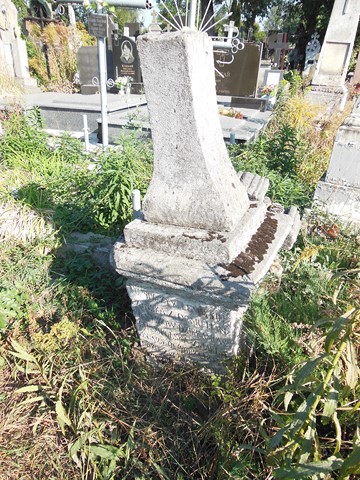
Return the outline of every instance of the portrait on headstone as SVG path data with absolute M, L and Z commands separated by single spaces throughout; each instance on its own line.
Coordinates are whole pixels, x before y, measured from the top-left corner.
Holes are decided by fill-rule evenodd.
M 133 55 L 133 51 L 131 43 L 127 40 L 124 40 L 121 44 L 121 54 L 120 59 L 123 63 L 127 64 L 131 64 L 133 63 L 135 59 Z
M 119 77 L 127 77 L 131 89 L 131 93 L 139 93 L 142 88 L 142 82 L 139 57 L 136 44 L 130 37 L 120 35 L 116 32 L 113 36 L 113 62 L 115 79 Z

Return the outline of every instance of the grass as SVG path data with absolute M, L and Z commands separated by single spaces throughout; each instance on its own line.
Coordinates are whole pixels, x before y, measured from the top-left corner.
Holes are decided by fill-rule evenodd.
M 24 90 L 16 80 L 12 77 L 7 75 L 1 74 L 0 75 L 0 96 L 4 98 L 9 97 L 17 97 L 22 94 Z
M 119 151 L 91 159 L 84 157 L 77 141 L 66 138 L 51 149 L 37 124 L 37 115 L 32 121 L 13 117 L 0 146 L 0 203 L 17 211 L 19 232 L 28 221 L 30 235 L 10 235 L 14 230 L 5 229 L 0 244 L 0 451 L 1 477 L 5 479 L 117 479 L 202 480 L 296 478 L 352 479 L 359 473 L 358 440 L 359 383 L 358 378 L 360 281 L 359 239 L 329 217 L 313 214 L 292 252 L 282 252 L 283 279 L 268 275 L 245 317 L 246 347 L 241 355 L 228 363 L 225 376 L 207 375 L 194 366 L 181 366 L 168 363 L 152 366 L 139 344 L 123 278 L 96 265 L 89 253 L 75 254 L 61 248 L 70 232 L 81 230 L 116 236 L 131 216 L 131 188 L 145 190 L 151 173 L 151 146 L 123 137 Z M 288 150 L 282 157 L 267 156 L 271 145 L 265 136 L 233 161 L 256 165 L 283 181 L 287 168 L 293 201 L 299 190 L 309 203 L 308 183 L 299 185 L 298 166 L 302 139 L 284 128 L 275 147 L 278 152 L 285 137 Z M 40 218 L 46 230 L 35 227 Z M 325 473 L 313 474 L 314 467 Z M 90 163 L 96 166 L 95 172 L 88 168 Z
M 267 177 L 270 182 L 268 195 L 274 202 L 278 202 L 287 207 L 295 205 L 302 209 L 311 205 L 311 200 L 318 182 L 326 170 L 330 157 L 337 129 L 350 112 L 350 102 L 343 114 L 336 114 L 330 119 L 321 119 L 321 110 L 305 100 L 303 92 L 296 86 L 299 81 L 297 73 L 292 78 L 289 90 L 280 92 L 280 96 L 272 119 L 266 131 L 259 139 L 248 146 L 238 145 L 230 147 L 230 154 L 235 170 L 240 171 L 249 171 Z

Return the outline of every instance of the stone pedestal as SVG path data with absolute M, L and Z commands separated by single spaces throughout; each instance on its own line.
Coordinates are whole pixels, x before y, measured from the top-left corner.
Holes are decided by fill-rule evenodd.
M 281 209 L 274 207 L 266 196 L 268 181 L 262 177 L 246 173 L 235 174 L 223 141 L 217 109 L 211 39 L 205 34 L 197 32 L 175 32 L 157 36 L 149 34 L 139 38 L 138 43 L 154 145 L 154 169 L 151 183 L 143 203 L 143 219 L 137 219 L 126 226 L 123 237 L 116 242 L 111 258 L 112 264 L 118 273 L 129 279 L 127 285 L 141 343 L 153 356 L 194 362 L 214 370 L 218 369 L 222 358 L 237 354 L 241 343 L 242 316 L 249 304 L 251 294 L 269 269 L 279 249 L 285 244 L 292 245 L 300 225 L 298 212 L 293 208 L 285 215 Z
M 328 169 L 324 180 L 320 181 L 317 187 L 314 198 L 318 204 L 328 212 L 340 217 L 341 220 L 352 225 L 355 230 L 360 230 L 360 97 L 355 104 L 351 114 L 339 129 L 337 133 Z
M 330 115 L 335 108 L 343 109 L 347 96 L 347 90 L 344 86 L 347 72 L 353 48 L 359 22 L 360 0 L 335 0 L 330 19 L 313 78 L 311 91 L 307 96 L 308 100 L 316 104 L 327 104 Z

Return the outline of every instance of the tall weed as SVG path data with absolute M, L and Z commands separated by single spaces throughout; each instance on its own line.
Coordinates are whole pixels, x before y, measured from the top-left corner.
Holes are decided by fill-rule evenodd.
M 327 327 L 321 340 L 325 350 L 295 369 L 288 377 L 288 384 L 277 392 L 277 397 L 283 406 L 283 410 L 276 409 L 273 413 L 273 418 L 280 428 L 268 443 L 268 461 L 275 466 L 274 478 L 289 479 L 322 478 L 326 475 L 335 473 L 339 479 L 348 479 L 353 475 L 360 473 L 360 448 L 359 427 L 355 428 L 354 418 L 360 407 L 358 399 L 359 389 L 359 370 L 357 359 L 359 346 L 356 331 L 358 331 L 359 313 L 352 309 L 337 319 L 321 320 L 315 324 L 315 329 Z
M 83 155 L 83 151 L 80 141 L 65 136 L 49 147 L 48 138 L 38 125 L 36 112 L 32 117 L 13 116 L 5 125 L 6 131 L 3 141 L 0 146 L 0 164 L 5 175 L 4 182 L 0 182 L 0 194 L 13 198 L 35 209 L 44 209 L 53 212 L 54 225 L 65 233 L 77 230 L 85 232 L 90 231 L 117 236 L 126 223 L 131 220 L 132 210 L 132 189 L 139 189 L 143 196 L 151 177 L 152 163 L 152 148 L 150 142 L 142 142 L 131 136 L 122 137 L 118 148 L 99 155 L 95 158 L 91 168 L 87 157 Z
M 230 154 L 236 170 L 249 171 L 269 178 L 270 182 L 269 195 L 273 201 L 280 202 L 287 206 L 293 204 L 300 207 L 309 205 L 317 184 L 327 167 L 331 153 L 336 131 L 345 115 L 335 115 L 332 119 L 321 123 L 319 119 L 320 110 L 305 100 L 302 82 L 297 74 L 293 74 L 287 94 L 283 92 L 267 129 L 263 135 L 253 143 L 245 147 L 230 147 Z

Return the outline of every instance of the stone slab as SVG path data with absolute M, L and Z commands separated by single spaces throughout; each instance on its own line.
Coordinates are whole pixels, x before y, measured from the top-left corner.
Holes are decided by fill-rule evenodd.
M 322 181 L 320 181 L 317 186 L 314 196 L 314 200 L 322 209 L 331 214 L 339 217 L 342 221 L 350 226 L 354 231 L 360 231 L 360 189 Z
M 239 97 L 235 97 L 233 96 L 230 103 L 231 107 L 243 108 L 257 110 L 260 112 L 265 112 L 267 108 L 266 109 L 267 100 L 263 98 L 257 98 Z
M 221 262 L 215 255 L 212 261 L 188 258 L 184 255 L 149 248 L 128 244 L 122 236 L 115 244 L 111 260 L 112 264 L 118 273 L 128 278 L 173 290 L 184 288 L 190 293 L 202 298 L 208 303 L 220 304 L 224 303 L 231 308 L 236 308 L 247 302 L 254 287 L 266 273 L 274 259 L 279 249 L 286 241 L 287 237 L 292 234 L 293 227 L 297 228 L 297 235 L 299 225 L 293 212 L 289 215 L 278 212 L 269 211 L 268 216 L 272 222 L 273 230 L 263 229 L 263 224 L 252 230 L 252 234 L 245 245 L 234 256 L 230 261 Z
M 319 86 L 313 85 L 305 92 L 305 97 L 308 102 L 319 107 L 319 117 L 323 115 L 329 117 L 333 115 L 333 112 L 338 110 L 341 103 L 343 101 L 344 95 L 347 95 L 347 90 L 344 91 L 340 88 L 335 88 L 324 86 Z
M 25 94 L 21 98 L 17 99 L 24 109 L 28 110 L 34 107 L 39 107 L 47 128 L 68 131 L 80 131 L 83 127 L 83 114 L 87 114 L 89 128 L 91 132 L 97 131 L 98 125 L 97 119 L 101 113 L 100 95 L 92 95 L 69 94 L 53 92 L 42 92 L 44 93 Z M 109 113 L 122 110 L 128 110 L 146 103 L 144 95 L 134 95 L 122 96 L 114 94 L 107 94 L 107 104 Z M 0 109 L 11 106 L 14 100 L 2 98 L 0 101 Z
M 338 130 L 335 141 L 329 166 L 326 175 L 325 182 L 347 186 L 360 189 L 360 127 L 350 126 L 346 126 L 342 125 Z
M 124 234 L 126 242 L 134 247 L 156 250 L 166 254 L 184 256 L 188 258 L 200 260 L 206 262 L 213 262 L 215 258 L 219 262 L 230 262 L 238 252 L 246 246 L 253 232 L 257 230 L 264 219 L 268 204 L 262 203 L 258 204 L 254 202 L 235 228 L 230 232 L 215 232 L 202 229 L 188 228 L 171 225 L 163 225 L 155 224 L 139 220 L 135 220 L 126 226 L 124 230 Z
M 122 236 L 116 242 L 110 258 L 110 262 L 119 274 L 138 282 L 146 283 L 157 288 L 165 288 L 167 292 L 177 293 L 189 297 L 194 297 L 200 301 L 213 305 L 224 305 L 230 308 L 236 308 L 247 304 L 255 284 L 247 279 L 237 279 L 221 280 L 220 274 L 226 272 L 221 269 L 216 273 L 215 266 L 201 261 L 175 255 L 170 255 L 148 249 L 141 249 L 132 247 L 126 244 Z
M 245 119 L 237 119 L 220 115 L 219 116 L 223 137 L 226 142 L 230 142 L 230 134 L 234 133 L 236 142 L 241 143 L 246 143 L 255 140 L 260 133 L 264 131 L 271 117 L 272 112 L 268 111 L 262 112 L 251 107 L 247 108 L 231 107 L 230 98 L 226 102 L 220 96 L 218 107 L 232 108 L 236 112 L 240 112 L 244 115 Z M 146 105 L 130 112 L 122 111 L 108 114 L 109 136 L 110 141 L 116 140 L 121 133 L 125 133 L 136 130 L 140 135 L 150 137 L 151 135 L 151 130 L 148 111 Z M 101 129 L 101 118 L 98 118 L 99 132 Z

